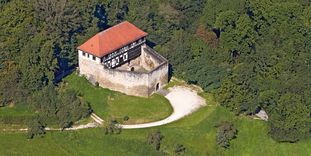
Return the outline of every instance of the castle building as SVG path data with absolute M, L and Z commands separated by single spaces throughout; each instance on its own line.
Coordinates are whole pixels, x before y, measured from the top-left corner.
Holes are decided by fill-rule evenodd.
M 97 34 L 78 47 L 79 73 L 87 78 L 93 84 L 98 83 L 101 87 L 124 93 L 130 95 L 148 97 L 168 83 L 168 61 L 162 56 L 148 46 L 146 44 L 146 38 L 148 34 L 127 21 L 125 21 L 101 32 Z

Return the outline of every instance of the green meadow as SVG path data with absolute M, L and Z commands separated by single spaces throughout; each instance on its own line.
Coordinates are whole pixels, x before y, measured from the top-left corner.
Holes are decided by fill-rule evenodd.
M 239 117 L 234 115 L 224 108 L 216 105 L 208 105 L 191 115 L 174 123 L 164 126 L 146 129 L 130 130 L 123 130 L 121 134 L 117 135 L 104 135 L 104 128 L 86 129 L 77 131 L 49 132 L 43 137 L 38 137 L 32 140 L 27 140 L 25 134 L 20 132 L 0 132 L 0 155 L 49 155 L 53 156 L 58 155 L 106 155 L 135 156 L 139 155 L 143 156 L 148 155 L 173 155 L 174 147 L 177 144 L 183 144 L 186 148 L 185 155 L 193 155 L 197 156 L 204 155 L 227 155 L 276 156 L 281 156 L 285 155 L 294 156 L 308 156 L 311 152 L 311 141 L 301 141 L 295 144 L 287 143 L 278 143 L 272 140 L 267 134 L 267 125 L 264 121 L 255 120 L 245 117 Z M 216 131 L 215 124 L 221 121 L 232 121 L 236 126 L 238 130 L 238 135 L 236 139 L 232 141 L 231 147 L 227 150 L 223 150 L 217 147 L 215 139 L 216 135 Z M 148 133 L 156 131 L 160 130 L 164 137 L 160 152 L 156 151 L 152 146 L 146 143 Z
M 249 118 L 245 116 L 236 116 L 225 108 L 218 105 L 211 94 L 201 93 L 200 95 L 206 99 L 207 105 L 194 113 L 176 122 L 163 126 L 145 129 L 127 130 L 122 130 L 121 134 L 105 135 L 104 128 L 85 129 L 76 131 L 50 131 L 42 137 L 37 137 L 31 140 L 26 140 L 26 134 L 22 132 L 0 132 L 0 156 L 15 155 L 19 156 L 41 155 L 54 156 L 58 155 L 65 156 L 78 155 L 85 156 L 90 155 L 97 156 L 131 156 L 174 155 L 174 147 L 178 144 L 183 144 L 186 148 L 184 155 L 194 156 L 215 155 L 260 156 L 307 156 L 311 155 L 311 141 L 303 140 L 296 143 L 277 143 L 268 136 L 267 130 L 268 126 L 266 122 Z M 77 90 L 81 96 L 89 102 L 96 113 L 105 119 L 115 118 L 121 121 L 126 114 L 130 119 L 128 123 L 144 122 L 162 119 L 169 115 L 173 111 L 167 100 L 163 97 L 159 95 L 153 95 L 150 99 L 134 97 L 93 86 L 82 77 L 78 77 L 76 74 L 72 74 L 65 79 L 65 84 L 60 86 Z M 216 125 L 223 121 L 229 121 L 233 123 L 238 130 L 237 138 L 232 141 L 229 149 L 223 150 L 216 145 Z M 147 144 L 147 137 L 149 133 L 154 132 L 159 130 L 164 136 L 160 151 L 156 151 L 154 147 Z M 19 107 L 14 107 L 10 108 L 1 108 L 0 113 L 4 112 L 8 115 L 25 114 L 23 115 L 31 114 L 27 108 Z M 0 128 L 6 125 L 1 124 Z

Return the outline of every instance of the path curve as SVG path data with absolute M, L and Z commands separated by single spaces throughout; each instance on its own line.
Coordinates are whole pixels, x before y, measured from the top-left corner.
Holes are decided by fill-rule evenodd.
M 205 105 L 206 105 L 205 99 L 199 96 L 196 91 L 194 91 L 189 88 L 180 86 L 175 86 L 177 87 L 169 88 L 169 93 L 164 97 L 168 99 L 171 104 L 173 108 L 173 112 L 170 116 L 165 119 L 159 121 L 148 123 L 141 124 L 127 125 L 119 125 L 124 129 L 131 129 L 146 128 L 159 126 L 174 122 L 190 114 L 195 111 L 199 108 Z

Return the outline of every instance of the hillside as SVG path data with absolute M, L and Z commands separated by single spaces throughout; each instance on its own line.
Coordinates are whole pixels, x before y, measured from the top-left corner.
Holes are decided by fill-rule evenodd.
M 19 133 L 0 132 L 0 155 L 22 155 L 24 151 L 30 155 L 41 155 L 50 144 L 56 155 L 71 155 L 77 151 L 76 155 L 101 154 L 113 155 L 116 151 L 130 155 L 174 155 L 175 145 L 180 144 L 186 147 L 185 155 L 263 155 L 268 151 L 270 155 L 310 155 L 311 116 L 311 2 L 307 0 L 150 0 L 57 0 L 0 0 L 0 127 L 30 127 L 27 135 Z M 77 87 L 66 88 L 66 80 L 58 81 L 64 74 L 76 68 L 78 60 L 76 48 L 95 34 L 125 20 L 129 21 L 149 34 L 147 44 L 169 60 L 173 76 L 184 80 L 188 84 L 199 85 L 204 91 L 203 96 L 213 103 L 181 121 L 161 127 L 141 130 L 125 130 L 119 135 L 104 135 L 103 128 L 73 132 L 45 132 L 43 127 L 52 126 L 67 128 L 79 121 L 87 120 L 95 107 L 94 100 Z M 219 147 L 217 141 L 219 124 L 228 123 L 232 131 L 236 131 L 225 148 Z M 162 149 L 158 152 L 146 144 L 146 137 L 159 129 L 164 136 Z M 165 113 L 154 115 L 147 120 L 132 112 L 140 120 L 150 121 L 167 116 L 170 109 L 163 98 L 156 95 L 151 103 L 161 102 Z M 149 100 L 132 98 L 108 91 L 103 91 L 103 104 L 107 103 L 106 93 L 117 95 L 122 103 L 141 103 Z M 266 111 L 269 117 L 267 122 L 254 120 L 250 118 L 260 110 Z M 113 109 L 120 119 L 127 109 L 135 110 L 135 108 L 123 107 L 122 113 L 118 112 L 119 108 L 105 106 L 104 108 Z M 14 151 L 15 147 L 26 144 L 32 140 L 34 147 L 28 146 L 19 151 Z M 108 117 L 107 113 L 103 110 L 102 115 Z M 68 85 L 80 85 L 76 82 Z M 96 145 L 98 139 L 103 141 Z M 155 107 L 151 107 L 155 111 L 159 110 Z M 176 85 L 173 81 L 169 85 Z M 102 146 L 106 150 L 99 150 Z M 85 150 L 80 148 L 87 146 Z

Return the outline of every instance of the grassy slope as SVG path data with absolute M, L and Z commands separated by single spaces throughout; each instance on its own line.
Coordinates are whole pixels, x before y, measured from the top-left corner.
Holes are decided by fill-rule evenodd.
M 135 123 L 141 123 L 154 121 L 162 119 L 168 117 L 172 112 L 172 108 L 167 99 L 162 96 L 155 94 L 149 98 L 145 98 L 130 96 L 98 87 L 92 85 L 85 79 L 76 75 L 77 74 L 72 74 L 65 79 L 68 84 L 66 87 L 76 90 L 83 95 L 83 96 L 91 105 L 96 114 L 107 120 L 107 119 L 114 118 L 118 119 L 118 121 L 122 121 L 124 116 L 129 116 L 130 120 L 127 121 L 128 124 Z
M 28 107 L 27 105 L 16 105 L 14 106 L 0 107 L 0 116 L 14 116 L 18 115 L 19 116 L 28 115 L 32 115 L 33 113 Z
M 27 105 L 16 105 L 12 106 L 0 107 L 0 129 L 7 128 L 25 127 L 32 118 L 35 114 Z
M 153 131 L 160 130 L 165 137 L 162 146 L 162 150 L 172 156 L 174 146 L 179 143 L 186 146 L 186 155 L 253 155 L 257 156 L 268 155 L 274 156 L 281 155 L 295 155 L 299 156 L 310 155 L 311 151 L 311 140 L 307 141 L 305 140 L 294 144 L 286 143 L 277 143 L 270 138 L 266 132 L 267 126 L 266 122 L 255 120 L 245 117 L 237 117 L 224 108 L 219 106 L 213 100 L 210 95 L 203 94 L 207 99 L 209 105 L 199 110 L 193 114 L 185 118 L 171 124 L 165 126 L 146 129 L 130 130 L 125 130 L 119 135 L 104 135 L 104 131 L 102 128 L 92 129 L 70 132 L 48 132 L 44 138 L 37 138 L 33 140 L 26 140 L 23 133 L 0 133 L 0 155 L 91 155 L 143 155 L 164 155 L 163 153 L 157 152 L 150 146 L 146 144 L 146 137 L 149 132 Z M 237 139 L 233 140 L 231 148 L 225 151 L 217 148 L 215 140 L 216 134 L 216 129 L 214 125 L 223 120 L 232 121 L 236 126 L 239 132 Z

